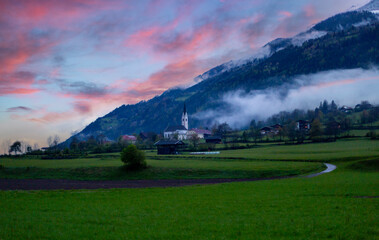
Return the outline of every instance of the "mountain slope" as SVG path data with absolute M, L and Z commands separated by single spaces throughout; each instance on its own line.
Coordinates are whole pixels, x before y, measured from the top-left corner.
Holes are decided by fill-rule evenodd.
M 170 90 L 148 101 L 144 101 L 133 105 L 124 105 L 118 108 L 87 126 L 83 131 L 76 135 L 77 138 L 82 139 L 103 134 L 114 141 L 119 135 L 137 133 L 144 131 L 162 132 L 169 125 L 180 123 L 180 114 L 185 100 L 190 117 L 190 127 L 204 126 L 207 122 L 201 122 L 191 117 L 195 113 L 209 109 L 223 107 L 219 100 L 228 91 L 238 90 L 242 89 L 247 92 L 254 90 L 277 86 L 291 82 L 296 75 L 314 73 L 334 69 L 367 68 L 371 65 L 379 63 L 379 25 L 374 18 L 372 23 L 368 25 L 355 27 L 353 23 L 349 29 L 334 31 L 330 31 L 324 36 L 306 42 L 300 46 L 292 44 L 265 57 L 246 62 L 240 65 L 235 65 L 226 69 L 218 68 L 208 74 L 201 82 L 187 89 L 176 89 Z M 320 23 L 319 29 L 324 29 L 336 24 L 336 20 L 331 19 L 331 24 Z M 69 138 L 64 144 L 70 143 Z
M 357 10 L 361 11 L 371 11 L 378 12 L 379 8 L 379 0 L 373 0 L 369 2 L 369 3 L 362 7 Z

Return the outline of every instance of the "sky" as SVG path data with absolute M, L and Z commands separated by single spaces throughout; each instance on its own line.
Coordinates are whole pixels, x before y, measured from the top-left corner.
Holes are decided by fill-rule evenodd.
M 133 104 L 153 97 L 172 87 L 193 85 L 195 77 L 209 69 L 230 60 L 248 57 L 269 41 L 279 37 L 290 37 L 308 29 L 314 24 L 335 14 L 366 4 L 369 0 L 209 0 L 138 0 L 133 1 L 109 0 L 17 0 L 0 0 L 0 142 L 20 140 L 33 144 L 38 143 L 40 147 L 48 145 L 46 140 L 50 136 L 57 135 L 64 140 L 93 121 L 123 104 Z

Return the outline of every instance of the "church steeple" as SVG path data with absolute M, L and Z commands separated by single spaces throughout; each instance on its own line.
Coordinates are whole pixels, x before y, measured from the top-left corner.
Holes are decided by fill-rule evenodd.
M 188 116 L 186 108 L 186 104 L 184 102 L 184 106 L 182 116 L 182 126 L 184 126 L 188 131 Z

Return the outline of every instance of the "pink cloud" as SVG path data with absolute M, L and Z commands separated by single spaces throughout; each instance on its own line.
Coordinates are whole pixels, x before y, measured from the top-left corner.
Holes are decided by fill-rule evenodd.
M 179 85 L 184 85 L 190 83 L 195 76 L 206 70 L 206 66 L 201 66 L 198 62 L 199 58 L 211 52 L 222 44 L 223 40 L 222 36 L 226 29 L 217 28 L 214 24 L 208 23 L 191 32 L 185 33 L 179 35 L 171 41 L 156 43 L 156 54 L 163 54 L 170 51 L 175 53 L 175 58 L 159 71 L 153 74 L 144 82 L 135 83 L 125 91 L 136 96 L 144 96 L 147 98 L 161 93 L 169 88 Z M 149 41 L 158 42 L 157 38 Z
M 294 15 L 290 12 L 286 11 L 279 11 L 279 14 L 285 17 L 291 17 Z
M 76 25 L 71 23 L 88 17 L 97 11 L 101 11 L 118 8 L 118 4 L 111 4 L 107 2 L 99 0 L 91 1 L 79 0 L 57 1 L 39 0 L 41 1 L 9 1 L 5 0 L 0 3 L 0 40 L 0 95 L 16 94 L 31 94 L 40 91 L 32 86 L 35 81 L 34 76 L 30 76 L 28 79 L 17 77 L 17 73 L 22 71 L 29 63 L 45 57 L 52 52 L 53 48 L 59 44 L 61 40 L 51 33 L 58 29 L 73 29 Z M 54 78 L 59 76 L 59 69 L 53 69 L 50 77 Z M 34 33 L 35 28 L 43 29 L 43 34 Z

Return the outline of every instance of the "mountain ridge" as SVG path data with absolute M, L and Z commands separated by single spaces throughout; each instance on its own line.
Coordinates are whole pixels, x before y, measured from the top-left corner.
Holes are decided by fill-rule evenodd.
M 272 86 L 278 86 L 290 81 L 295 76 L 299 74 L 307 74 L 325 70 L 360 67 L 367 68 L 371 63 L 378 64 L 379 60 L 378 43 L 369 38 L 379 39 L 379 27 L 377 15 L 366 11 L 354 11 L 335 15 L 317 24 L 306 32 L 298 34 L 294 37 L 314 31 L 326 31 L 324 35 L 306 40 L 299 45 L 292 42 L 293 38 L 289 39 L 276 39 L 267 44 L 263 48 L 270 49 L 269 53 L 258 58 L 251 58 L 238 64 L 232 61 L 215 67 L 198 76 L 198 83 L 186 89 L 170 89 L 161 94 L 147 101 L 143 101 L 133 105 L 123 105 L 91 123 L 79 133 L 74 136 L 82 141 L 90 136 L 105 135 L 110 139 L 115 140 L 119 135 L 136 133 L 144 131 L 162 132 L 167 125 L 179 123 L 182 104 L 186 100 L 188 112 L 194 113 L 223 106 L 218 100 L 228 91 L 242 88 L 246 91 L 266 88 Z M 192 118 L 192 127 L 204 126 L 204 122 Z M 331 52 L 337 56 L 341 56 L 344 60 L 333 59 Z M 353 25 L 368 19 L 367 25 Z M 72 136 L 62 144 L 67 146 Z M 340 50 L 338 45 L 335 41 L 342 44 Z M 369 52 L 369 48 L 373 48 L 373 52 Z M 336 28 L 339 24 L 343 28 Z M 359 42 L 362 38 L 365 41 Z M 284 46 L 278 47 L 281 43 Z

